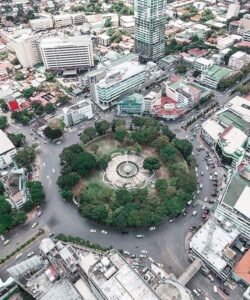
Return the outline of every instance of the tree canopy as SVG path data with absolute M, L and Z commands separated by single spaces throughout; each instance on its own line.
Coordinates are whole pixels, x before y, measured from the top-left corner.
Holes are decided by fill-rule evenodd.
M 151 171 L 151 172 L 160 168 L 160 162 L 158 158 L 156 157 L 147 157 L 146 159 L 145 157 L 143 164 L 143 168 L 148 170 Z
M 8 126 L 8 121 L 6 116 L 0 116 L 0 128 L 1 130 L 5 130 Z
M 58 128 L 52 128 L 49 126 L 47 126 L 43 131 L 44 135 L 49 139 L 52 140 L 60 138 L 63 134 L 63 133 L 62 129 Z
M 27 146 L 22 149 L 18 150 L 15 158 L 18 165 L 22 167 L 30 167 L 30 166 L 34 161 L 36 157 L 35 148 L 32 146 Z

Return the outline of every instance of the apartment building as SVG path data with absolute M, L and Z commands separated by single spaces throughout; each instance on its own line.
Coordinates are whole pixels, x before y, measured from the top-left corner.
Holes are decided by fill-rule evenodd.
M 67 128 L 68 127 L 74 125 L 84 120 L 88 120 L 92 118 L 93 118 L 93 111 L 92 106 L 90 102 L 86 100 L 82 100 L 84 101 L 80 101 L 73 105 L 72 106 L 63 108 L 63 120 Z
M 239 2 L 235 2 L 235 3 L 230 4 L 228 7 L 227 15 L 226 18 L 229 19 L 234 18 L 232 17 L 237 17 L 239 13 L 240 9 L 240 4 Z
M 54 71 L 67 70 L 73 69 L 78 71 L 83 70 L 89 69 L 90 67 L 94 66 L 93 51 L 92 41 L 90 36 L 84 35 L 86 36 L 64 37 L 57 37 L 45 38 L 41 40 L 40 45 L 40 49 L 42 60 L 46 69 Z
M 54 22 L 55 28 L 63 27 L 72 25 L 72 21 L 71 16 L 70 14 L 63 14 L 61 15 L 56 15 L 52 18 L 54 18 Z
M 30 26 L 33 31 L 37 31 L 46 30 L 53 28 L 53 21 L 52 17 L 49 16 L 45 18 L 41 18 L 32 20 L 29 21 Z
M 220 81 L 221 80 L 231 75 L 232 74 L 232 70 L 224 67 L 221 67 L 217 65 L 214 65 L 206 69 L 202 72 L 200 80 L 202 84 L 203 84 L 211 88 L 216 89 Z
M 13 163 L 13 159 L 16 154 L 16 148 L 7 136 L 1 129 L 0 131 L 0 169 L 3 169 L 7 167 Z
M 41 59 L 39 51 L 38 42 L 38 37 L 35 35 L 28 34 L 24 34 L 19 37 L 11 41 L 10 44 L 11 48 L 14 50 L 19 61 L 23 68 L 31 68 L 35 65 L 41 62 Z
M 202 72 L 204 70 L 212 66 L 213 65 L 213 61 L 211 60 L 205 59 L 207 58 L 200 57 L 195 60 L 193 65 L 194 69 L 195 69 Z
M 121 16 L 120 19 L 120 25 L 124 31 L 125 30 L 126 32 L 133 33 L 134 33 L 135 21 L 134 16 Z
M 228 65 L 232 69 L 237 71 L 241 69 L 250 62 L 250 55 L 247 54 L 247 53 L 240 51 L 239 51 L 230 56 L 230 57 Z

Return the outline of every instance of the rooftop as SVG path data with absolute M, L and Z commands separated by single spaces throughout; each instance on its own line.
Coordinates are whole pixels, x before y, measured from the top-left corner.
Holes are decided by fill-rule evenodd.
M 250 248 L 245 254 L 237 265 L 234 271 L 237 275 L 250 285 Z
M 223 133 L 220 134 L 220 139 L 223 144 L 223 151 L 224 151 L 229 154 L 231 154 L 235 153 L 235 151 L 239 150 L 243 150 L 243 148 L 242 148 L 247 139 L 247 135 L 239 129 L 235 127 L 231 126 L 227 128 L 226 128 Z
M 220 135 L 224 130 L 224 128 L 214 120 L 213 119 L 209 119 L 203 123 L 202 126 L 203 130 L 207 132 L 207 133 L 214 141 L 218 141 Z
M 233 228 L 231 232 L 228 232 L 220 226 L 216 224 L 213 233 L 211 241 L 206 252 L 205 251 L 206 244 L 210 230 L 211 223 L 216 221 L 212 220 L 214 219 L 209 219 L 196 233 L 191 240 L 190 247 L 202 257 L 210 263 L 216 269 L 221 272 L 225 269 L 227 265 L 227 261 L 223 257 L 223 253 L 226 248 L 233 243 L 233 242 L 239 234 L 237 230 Z
M 107 88 L 117 84 L 120 82 L 132 77 L 143 72 L 145 72 L 145 66 L 136 61 L 128 61 L 130 62 L 125 62 L 111 68 L 109 70 L 106 75 L 106 77 L 99 81 L 97 85 L 101 88 Z
M 55 37 L 45 38 L 41 39 L 40 46 L 42 48 L 61 47 L 66 47 L 70 45 L 73 46 L 82 46 L 92 44 L 91 37 L 87 35 L 82 35 L 80 36 L 73 36 Z
M 232 71 L 230 71 L 232 70 L 224 67 L 221 67 L 217 65 L 214 65 L 203 71 L 203 75 L 204 74 L 209 77 L 210 77 L 216 81 L 219 81 L 224 78 L 230 75 Z
M 250 188 L 250 183 L 248 180 L 237 174 L 234 174 L 223 197 L 222 202 L 222 203 L 227 205 L 237 210 L 244 215 L 249 217 L 250 218 L 249 210 L 249 206 L 248 202 L 246 198 L 246 193 L 249 192 Z M 240 201 L 239 204 L 238 203 L 237 205 L 238 201 Z
M 109 255 L 104 257 L 94 265 L 91 268 L 88 275 L 90 279 L 107 299 L 118 300 L 158 300 L 159 298 L 155 293 L 133 269 L 124 259 L 118 252 L 114 250 L 109 252 Z
M 142 105 L 143 101 L 143 96 L 139 94 L 135 93 L 132 94 L 128 96 L 124 96 L 122 100 L 120 101 L 119 101 L 118 105 L 123 105 L 127 106 L 131 105 L 135 106 L 133 105 L 138 105 L 138 106 Z
M 13 144 L 4 132 L 0 129 L 0 155 L 1 155 L 15 148 L 15 146 Z

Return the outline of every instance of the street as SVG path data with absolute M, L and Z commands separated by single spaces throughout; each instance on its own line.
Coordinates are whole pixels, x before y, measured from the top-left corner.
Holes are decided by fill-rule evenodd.
M 166 271 L 174 273 L 178 277 L 189 265 L 186 254 L 188 249 L 185 249 L 185 237 L 191 226 L 201 224 L 202 205 L 210 206 L 204 200 L 210 196 L 213 189 L 212 183 L 209 179 L 210 170 L 206 170 L 206 163 L 204 159 L 205 151 L 198 152 L 196 149 L 201 143 L 199 135 L 193 141 L 194 152 L 197 162 L 200 183 L 204 184 L 196 198 L 197 204 L 194 209 L 191 204 L 187 209 L 188 213 L 185 217 L 180 215 L 172 224 L 166 220 L 157 226 L 156 231 L 140 230 L 129 230 L 129 234 L 123 236 L 120 230 L 115 230 L 95 223 L 82 218 L 76 209 L 61 199 L 56 182 L 60 172 L 60 168 L 59 155 L 63 148 L 75 143 L 79 142 L 78 132 L 81 126 L 89 126 L 93 125 L 94 121 L 89 121 L 86 123 L 81 123 L 78 128 L 68 131 L 65 136 L 62 144 L 58 145 L 51 143 L 43 144 L 42 138 L 37 138 L 40 142 L 39 152 L 40 181 L 42 181 L 46 197 L 42 217 L 36 217 L 28 223 L 13 230 L 9 233 L 10 244 L 6 246 L 0 245 L 0 253 L 2 258 L 15 249 L 17 242 L 21 244 L 37 231 L 39 227 L 43 228 L 46 227 L 52 232 L 75 236 L 98 243 L 103 246 L 112 246 L 118 249 L 126 250 L 134 254 L 139 254 L 142 249 L 148 250 L 148 255 L 158 262 L 163 264 Z M 232 292 L 230 297 L 222 297 L 213 293 L 213 286 L 207 278 L 198 273 L 186 286 L 191 290 L 198 287 L 203 290 L 205 296 L 208 295 L 210 300 L 215 299 L 229 299 L 236 300 L 240 299 L 237 289 Z M 191 126 L 186 132 L 180 129 L 180 124 L 174 123 L 167 124 L 173 129 L 178 138 L 191 137 Z M 31 142 L 31 129 L 27 127 L 22 127 L 18 130 L 15 125 L 11 125 L 8 131 L 17 132 L 22 132 L 27 137 L 27 141 Z M 114 116 L 114 112 L 104 112 L 101 118 L 111 121 Z M 3 267 L 0 273 L 0 277 L 5 280 L 7 275 Z M 33 230 L 31 227 L 32 222 L 39 222 L 39 226 Z M 135 235 L 140 233 L 146 236 L 141 239 L 137 239 Z M 102 228 L 108 231 L 107 235 L 101 233 Z M 212 169 L 222 174 L 224 170 L 220 169 Z M 191 214 L 196 209 L 197 215 L 193 217 Z M 92 228 L 96 229 L 96 233 L 89 233 Z M 204 176 L 200 176 L 200 171 L 204 171 Z

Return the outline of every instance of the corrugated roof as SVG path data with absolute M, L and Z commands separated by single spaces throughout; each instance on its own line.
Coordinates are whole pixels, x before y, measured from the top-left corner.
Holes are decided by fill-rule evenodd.
M 7 136 L 1 129 L 0 131 L 0 155 L 9 151 L 15 148 L 15 147 L 8 137 Z
M 234 272 L 241 278 L 246 282 L 249 284 L 250 284 L 250 248 L 242 258 L 236 267 Z

